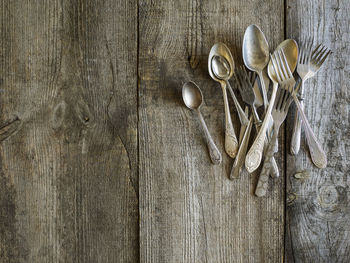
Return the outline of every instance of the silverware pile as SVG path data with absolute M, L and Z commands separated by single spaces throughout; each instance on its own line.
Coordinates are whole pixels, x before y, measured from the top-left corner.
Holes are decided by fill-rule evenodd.
M 242 50 L 244 65 L 236 68 L 231 52 L 225 44 L 217 43 L 211 49 L 208 60 L 208 67 L 210 76 L 221 85 L 223 94 L 225 114 L 225 151 L 230 157 L 235 159 L 230 175 L 230 179 L 237 178 L 245 165 L 245 169 L 251 174 L 262 165 L 261 171 L 255 192 L 256 196 L 265 196 L 267 188 L 269 175 L 274 178 L 279 176 L 278 167 L 273 155 L 278 151 L 278 132 L 288 113 L 290 105 L 294 101 L 297 110 L 295 117 L 291 146 L 291 153 L 295 155 L 299 152 L 300 146 L 301 124 L 303 126 L 312 161 L 318 168 L 325 168 L 327 164 L 327 157 L 316 137 L 305 115 L 303 99 L 304 93 L 303 85 L 306 80 L 314 76 L 331 53 L 329 49 L 321 44 L 314 47 L 312 38 L 299 41 L 299 49 L 297 42 L 291 38 L 282 42 L 271 55 L 267 41 L 263 33 L 257 25 L 250 25 L 245 31 Z M 215 164 L 220 164 L 222 159 L 221 154 L 211 137 L 200 111 L 203 97 L 199 87 L 193 82 L 186 82 L 183 87 L 182 93 L 184 102 L 187 107 L 197 111 L 206 136 L 211 160 Z M 232 97 L 239 119 L 241 126 L 238 139 L 233 128 L 227 94 L 227 89 Z M 269 78 L 272 82 L 272 93 L 269 101 L 263 74 L 266 67 Z M 235 86 L 241 95 L 243 102 L 247 104 L 243 110 L 229 82 L 233 76 Z M 248 146 L 253 123 L 256 130 L 256 137 L 248 151 Z M 264 105 L 263 115 L 259 116 L 257 108 Z M 296 80 L 293 73 L 296 69 L 296 75 Z

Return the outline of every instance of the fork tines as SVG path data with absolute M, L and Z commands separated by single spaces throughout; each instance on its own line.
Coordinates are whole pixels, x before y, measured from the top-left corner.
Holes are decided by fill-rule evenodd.
M 321 66 L 323 63 L 332 52 L 329 48 L 321 44 L 319 44 L 312 53 L 311 56 L 311 61 L 318 66 Z
M 305 40 L 300 41 L 299 50 L 299 63 L 301 64 L 305 64 L 309 63 L 311 56 L 311 52 L 313 44 L 313 39 L 314 38 L 310 37 Z

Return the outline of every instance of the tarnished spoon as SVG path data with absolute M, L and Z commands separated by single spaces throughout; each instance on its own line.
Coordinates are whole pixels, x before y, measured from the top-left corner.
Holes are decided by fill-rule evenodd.
M 205 134 L 208 147 L 211 160 L 214 164 L 220 164 L 222 159 L 221 153 L 220 153 L 213 140 L 208 130 L 207 126 L 201 113 L 200 110 L 203 100 L 203 96 L 201 90 L 194 82 L 190 81 L 184 84 L 182 90 L 182 94 L 183 100 L 185 104 L 189 109 L 194 110 L 197 112 Z
M 263 70 L 266 66 L 269 61 L 269 49 L 267 41 L 263 33 L 258 26 L 254 25 L 249 25 L 244 34 L 242 51 L 243 53 L 243 60 L 246 67 L 252 71 L 257 72 L 261 85 L 263 96 L 265 112 L 268 106 L 267 89 L 266 91 L 263 75 Z
M 228 87 L 230 91 L 237 108 L 240 117 L 244 118 L 243 122 L 248 123 L 248 119 L 243 111 L 240 106 L 236 98 L 233 93 L 228 81 L 232 77 L 234 70 L 234 63 L 232 55 L 230 51 L 227 46 L 221 43 L 216 43 L 211 49 L 208 60 L 208 70 L 211 77 L 216 81 L 220 83 L 222 88 L 224 101 L 225 113 L 225 149 L 228 155 L 233 158 L 236 156 L 238 149 L 238 142 L 237 137 L 233 128 L 231 116 L 229 108 L 228 100 L 227 96 L 226 87 Z

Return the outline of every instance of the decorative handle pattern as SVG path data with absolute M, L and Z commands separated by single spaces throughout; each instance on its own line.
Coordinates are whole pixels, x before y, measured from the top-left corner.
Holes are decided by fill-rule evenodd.
M 306 137 L 310 152 L 311 158 L 314 164 L 319 168 L 325 168 L 327 165 L 327 159 L 326 155 L 313 132 L 311 127 L 305 115 L 298 99 L 296 96 L 295 92 L 293 92 L 292 95 L 297 107 L 301 117 L 305 132 Z
M 225 82 L 222 82 L 222 87 L 224 100 L 225 114 L 225 149 L 228 155 L 233 159 L 236 155 L 238 150 L 238 143 L 237 138 L 235 132 L 233 128 L 229 107 L 226 89 L 226 85 Z
M 230 175 L 230 179 L 236 178 L 239 176 L 240 170 L 244 163 L 244 157 L 246 153 L 249 140 L 253 122 L 251 117 L 245 131 L 241 144 L 239 148 L 238 153 L 236 157 L 235 161 L 232 167 Z
M 270 173 L 271 177 L 275 178 L 280 176 L 278 168 L 276 161 L 274 157 L 272 157 L 271 160 L 271 166 Z M 266 152 L 269 145 L 268 137 L 265 137 L 264 151 Z M 275 147 L 278 146 L 277 143 L 278 142 L 276 139 L 275 143 L 274 152 L 276 152 L 279 150 Z M 256 124 L 256 131 L 258 132 L 260 128 L 259 124 Z
M 245 161 L 245 165 L 248 172 L 251 173 L 256 170 L 259 166 L 261 162 L 264 143 L 268 126 L 269 121 L 271 117 L 271 113 L 274 102 L 276 96 L 277 88 L 277 84 L 274 83 L 273 90 L 271 97 L 270 103 L 268 108 L 263 122 L 257 136 L 246 157 Z
M 200 111 L 198 109 L 197 113 L 198 111 L 199 118 L 201 122 L 205 135 L 209 151 L 209 153 L 211 160 L 213 164 L 220 164 L 222 160 L 222 158 L 221 154 L 215 144 L 210 134 L 206 124 L 202 115 Z
M 258 182 L 256 189 L 255 194 L 260 197 L 265 196 L 267 191 L 269 174 L 272 166 L 271 160 L 272 160 L 274 153 L 275 144 L 277 140 L 279 127 L 275 131 L 272 138 L 270 145 L 269 145 L 267 150 L 265 159 L 262 170 L 259 177 Z

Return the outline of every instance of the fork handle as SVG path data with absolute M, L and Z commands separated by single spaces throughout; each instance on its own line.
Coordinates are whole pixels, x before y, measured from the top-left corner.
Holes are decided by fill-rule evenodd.
M 325 153 L 321 146 L 312 130 L 312 129 L 305 115 L 302 107 L 297 97 L 295 92 L 293 92 L 292 95 L 297 107 L 301 117 L 305 132 L 306 138 L 309 148 L 312 161 L 318 168 L 325 168 L 327 164 L 327 158 Z
M 298 112 L 298 110 L 296 110 L 295 115 L 293 130 L 291 141 L 291 148 L 290 150 L 292 155 L 297 155 L 300 149 L 301 133 L 301 122 L 302 122 Z M 304 82 L 302 79 L 300 89 L 300 95 L 303 96 L 303 90 Z M 304 105 L 303 101 L 300 101 L 300 105 L 302 110 L 304 110 Z
M 271 166 L 270 173 L 271 177 L 275 178 L 280 176 L 278 168 L 276 161 L 274 157 L 272 157 L 271 160 Z M 268 148 L 269 144 L 268 136 L 266 136 L 265 139 L 264 151 L 266 152 Z M 256 131 L 258 132 L 260 128 L 259 124 L 256 123 Z M 276 149 L 277 141 L 276 142 L 274 148 L 274 152 L 275 152 L 279 151 Z
M 270 143 L 266 152 L 266 156 L 264 162 L 262 170 L 259 177 L 257 186 L 255 191 L 255 195 L 259 197 L 265 196 L 266 194 L 268 183 L 269 175 L 271 168 L 272 163 L 271 162 L 272 159 L 275 151 L 274 151 L 276 140 L 277 142 L 279 128 L 274 130 L 274 133 Z
M 246 157 L 245 161 L 245 165 L 248 172 L 251 173 L 256 170 L 259 166 L 261 162 L 264 144 L 265 139 L 266 137 L 266 133 L 271 116 L 271 113 L 273 105 L 275 100 L 277 89 L 277 83 L 274 83 L 271 97 L 267 111 L 263 122 L 257 136 Z

